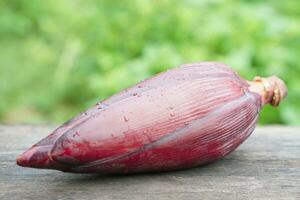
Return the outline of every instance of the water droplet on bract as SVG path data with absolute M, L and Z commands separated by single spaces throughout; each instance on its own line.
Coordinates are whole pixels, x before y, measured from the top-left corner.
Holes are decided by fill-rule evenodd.
M 147 132 L 147 130 L 144 130 L 143 133 L 146 134 Z
M 133 96 L 137 96 L 137 93 L 133 93 Z
M 125 122 L 128 122 L 129 120 L 129 118 L 125 116 L 123 118 Z
M 175 115 L 175 114 L 172 110 L 169 115 L 171 116 L 169 117 L 174 117 Z
M 73 137 L 79 136 L 79 131 L 75 131 L 75 134 L 74 132 Z

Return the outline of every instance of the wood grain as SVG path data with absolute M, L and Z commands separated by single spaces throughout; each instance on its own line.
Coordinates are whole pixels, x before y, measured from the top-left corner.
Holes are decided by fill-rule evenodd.
M 120 199 L 130 200 L 141 199 L 162 200 L 175 199 L 286 199 L 300 199 L 300 127 L 284 127 L 280 126 L 264 127 L 258 127 L 251 137 L 233 153 L 225 158 L 209 165 L 189 170 L 165 173 L 151 174 L 105 176 L 95 175 L 69 174 L 56 171 L 31 169 L 18 167 L 15 163 L 16 156 L 28 147 L 49 133 L 56 126 L 44 125 L 20 125 L 12 126 L 3 124 L 0 128 L 0 199 Z

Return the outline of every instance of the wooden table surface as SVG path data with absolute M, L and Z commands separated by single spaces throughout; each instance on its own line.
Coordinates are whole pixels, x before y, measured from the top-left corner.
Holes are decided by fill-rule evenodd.
M 300 199 L 300 127 L 284 127 L 280 126 L 264 127 L 258 127 L 251 137 L 234 152 L 225 158 L 209 165 L 183 171 L 151 174 L 127 175 L 114 175 L 106 176 L 63 173 L 58 171 L 30 169 L 18 167 L 15 163 L 16 156 L 28 147 L 49 133 L 55 127 L 47 125 L 17 125 L 13 126 L 3 125 L 0 128 L 0 199 L 90 199 L 124 199 L 128 200 L 143 199 L 159 200 L 164 199 L 231 199 Z

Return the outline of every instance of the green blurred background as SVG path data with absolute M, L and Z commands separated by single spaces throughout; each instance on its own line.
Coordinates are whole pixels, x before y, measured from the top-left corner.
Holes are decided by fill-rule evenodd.
M 286 124 L 300 124 L 300 0 L 267 0 L 263 1 L 247 0 L 183 0 L 179 1 L 149 0 L 133 0 L 123 1 L 101 0 L 0 0 L 0 123 L 22 123 L 63 122 L 75 114 L 87 108 L 103 98 L 156 73 L 180 64 L 204 60 L 214 60 L 223 62 L 231 66 L 247 79 L 251 79 L 256 75 L 266 76 L 276 74 L 287 82 L 290 96 L 276 109 L 268 106 L 263 109 L 260 120 L 261 124 L 281 123 Z

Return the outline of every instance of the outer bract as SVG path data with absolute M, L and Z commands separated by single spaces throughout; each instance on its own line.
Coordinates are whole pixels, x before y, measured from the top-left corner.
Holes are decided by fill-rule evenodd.
M 214 161 L 227 155 L 239 146 L 254 130 L 259 111 L 262 105 L 269 102 L 274 95 L 274 88 L 266 88 L 263 79 L 258 80 L 253 84 L 242 79 L 231 69 L 226 65 L 214 62 L 203 62 L 183 65 L 159 74 L 96 104 L 96 105 L 62 125 L 51 134 L 18 157 L 17 163 L 22 166 L 40 168 L 56 169 L 68 172 L 97 173 L 130 173 L 173 170 L 194 167 Z M 281 94 L 278 98 L 283 98 Z

